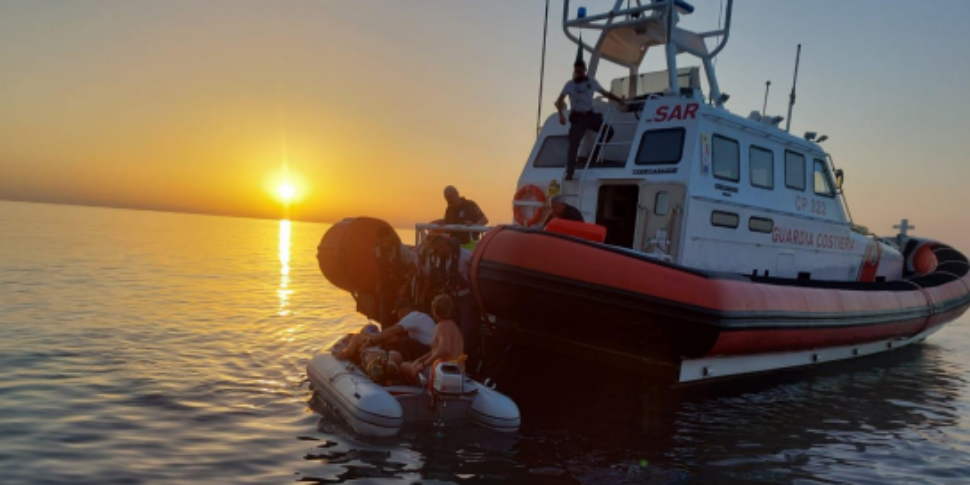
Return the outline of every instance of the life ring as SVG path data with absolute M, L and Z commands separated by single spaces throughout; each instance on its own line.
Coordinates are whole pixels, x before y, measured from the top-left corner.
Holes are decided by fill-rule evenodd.
M 526 227 L 531 227 L 537 224 L 543 217 L 546 197 L 542 189 L 533 184 L 529 184 L 520 188 L 516 193 L 513 201 L 514 217 L 517 224 Z M 533 208 L 533 212 L 530 217 L 526 217 L 524 209 L 529 207 Z

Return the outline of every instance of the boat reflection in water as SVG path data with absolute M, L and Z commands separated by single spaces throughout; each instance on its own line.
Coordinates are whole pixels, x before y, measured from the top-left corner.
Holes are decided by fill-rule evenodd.
M 819 477 L 857 484 L 862 476 L 872 477 L 872 469 L 859 473 L 858 466 L 871 467 L 875 457 L 898 456 L 898 460 L 880 460 L 880 473 L 891 476 L 894 466 L 905 476 L 919 475 L 920 467 L 939 469 L 936 456 L 957 456 L 946 442 L 948 429 L 961 426 L 956 402 L 964 385 L 964 368 L 944 362 L 942 354 L 951 350 L 928 344 L 854 362 L 835 363 L 831 366 L 712 385 L 669 390 L 638 383 L 635 376 L 576 373 L 560 381 L 574 381 L 569 393 L 554 394 L 566 385 L 553 385 L 520 393 L 506 389 L 518 400 L 532 432 L 550 442 L 536 451 L 555 450 L 556 457 L 569 456 L 569 475 L 608 480 L 622 477 L 603 474 L 602 466 L 611 463 L 641 463 L 648 466 L 626 471 L 638 476 L 673 479 L 789 482 L 794 479 Z M 567 435 L 555 430 L 570 429 Z M 963 474 L 970 470 L 964 463 Z
M 369 440 L 364 444 L 348 430 L 335 429 L 343 420 L 330 418 L 317 400 L 310 402 L 315 411 L 325 414 L 319 421 L 322 431 L 344 437 L 339 444 L 328 442 L 305 459 L 331 464 L 353 462 L 369 465 L 349 467 L 338 479 L 370 477 L 454 480 L 474 475 L 517 482 L 572 483 L 708 482 L 713 480 L 787 482 L 800 479 L 823 479 L 854 483 L 903 476 L 945 477 L 970 471 L 948 434 L 962 431 L 957 404 L 966 367 L 943 360 L 948 349 L 926 344 L 858 361 L 836 363 L 825 367 L 703 386 L 672 389 L 652 386 L 637 375 L 599 372 L 565 361 L 546 362 L 540 369 L 557 368 L 562 372 L 530 371 L 530 359 L 556 359 L 545 355 L 513 356 L 514 379 L 500 376 L 500 388 L 516 400 L 525 418 L 518 438 L 470 428 L 432 433 L 404 432 L 393 441 Z M 953 466 L 941 466 L 940 461 L 953 458 Z

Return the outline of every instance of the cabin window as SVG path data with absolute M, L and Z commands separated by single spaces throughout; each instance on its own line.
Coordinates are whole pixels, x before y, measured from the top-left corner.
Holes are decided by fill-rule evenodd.
M 740 151 L 738 141 L 718 135 L 713 135 L 713 172 L 715 177 L 721 179 L 736 182 L 740 181 Z
M 679 163 L 682 157 L 685 133 L 684 128 L 672 128 L 647 131 L 642 135 L 635 162 L 638 165 L 675 164 Z
M 773 189 L 774 184 L 773 163 L 773 152 L 756 146 L 751 146 L 749 150 L 749 162 L 750 182 L 752 186 L 767 189 Z
M 823 160 L 815 159 L 814 162 L 814 194 L 829 197 L 834 197 L 834 192 L 830 174 L 827 165 Z
M 798 153 L 790 151 L 785 151 L 785 171 L 786 187 L 800 191 L 804 191 L 806 187 L 806 172 L 805 157 Z
M 533 164 L 534 168 L 561 168 L 566 167 L 568 146 L 568 136 L 550 136 L 545 139 Z
M 669 210 L 669 195 L 667 191 L 661 191 L 656 194 L 655 198 L 654 209 L 654 214 L 658 216 L 664 216 L 668 214 Z
M 753 232 L 766 233 L 771 233 L 773 230 L 773 220 L 769 219 L 762 218 L 756 217 L 750 217 L 749 220 L 749 230 Z
M 734 213 L 719 211 L 712 211 L 711 222 L 713 226 L 730 228 L 735 229 L 739 226 L 739 216 Z

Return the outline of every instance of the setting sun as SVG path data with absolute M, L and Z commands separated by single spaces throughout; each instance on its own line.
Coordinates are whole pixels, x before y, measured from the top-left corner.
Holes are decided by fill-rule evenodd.
M 293 200 L 296 194 L 296 189 L 294 185 L 290 183 L 284 182 L 278 187 L 277 191 L 280 198 L 283 202 L 288 203 Z

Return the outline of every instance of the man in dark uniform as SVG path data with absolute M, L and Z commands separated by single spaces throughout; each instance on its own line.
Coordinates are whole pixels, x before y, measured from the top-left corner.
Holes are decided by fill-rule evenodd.
M 556 194 L 549 199 L 550 209 L 550 214 L 545 224 L 547 224 L 554 219 L 561 219 L 582 222 L 586 222 L 581 212 L 576 208 L 566 203 L 561 194 Z
M 444 189 L 444 197 L 447 202 L 447 207 L 445 212 L 444 223 L 447 225 L 474 225 L 483 226 L 488 224 L 488 219 L 475 202 L 460 196 L 458 191 L 454 186 L 449 186 Z M 459 243 L 463 246 L 470 243 L 478 237 L 478 233 L 462 232 L 455 231 L 448 234 L 452 237 L 458 239 Z

